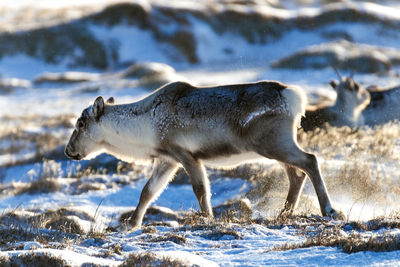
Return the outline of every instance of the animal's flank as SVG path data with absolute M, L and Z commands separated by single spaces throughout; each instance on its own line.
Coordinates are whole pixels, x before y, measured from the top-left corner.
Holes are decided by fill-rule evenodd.
M 221 144 L 211 145 L 204 147 L 201 148 L 197 150 L 192 153 L 194 158 L 199 159 L 210 159 L 220 157 L 229 156 L 235 154 L 240 154 L 241 152 L 240 150 L 233 145 L 228 143 L 223 143 Z
M 154 119 L 159 136 L 162 141 L 181 136 L 182 128 L 188 134 L 201 131 L 214 131 L 219 128 L 223 128 L 226 134 L 227 132 L 240 133 L 244 131 L 243 127 L 247 127 L 260 116 L 266 116 L 282 114 L 290 114 L 294 111 L 289 108 L 291 104 L 287 104 L 294 99 L 285 99 L 284 92 L 288 90 L 286 85 L 276 82 L 261 81 L 263 82 L 212 87 L 195 87 L 186 83 L 172 83 L 162 88 L 152 95 Z M 296 100 L 302 101 L 302 96 L 297 96 Z M 296 109 L 304 104 L 297 103 Z

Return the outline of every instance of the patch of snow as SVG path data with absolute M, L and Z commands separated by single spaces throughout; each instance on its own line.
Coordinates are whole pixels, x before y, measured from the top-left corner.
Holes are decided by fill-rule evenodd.
M 165 55 L 165 47 L 157 43 L 157 42 L 151 32 L 142 30 L 136 27 L 119 25 L 120 26 L 106 27 L 91 24 L 90 29 L 94 34 L 97 39 L 105 43 L 118 48 L 119 61 L 124 62 L 151 61 L 156 62 L 169 63 L 168 59 Z
M 374 14 L 380 17 L 381 19 L 388 20 L 400 21 L 400 15 L 398 7 L 394 7 L 388 6 L 383 5 L 370 2 L 363 2 L 355 4 L 360 11 L 363 11 L 367 13 Z
M 184 251 L 175 250 L 173 251 L 160 251 L 155 254 L 160 255 L 164 257 L 168 257 L 172 260 L 179 260 L 179 262 L 181 262 L 190 266 L 196 266 L 203 267 L 201 266 L 208 267 L 215 267 L 219 266 L 217 263 L 206 259 L 198 255 Z
M 90 263 L 99 265 L 103 265 L 116 266 L 122 263 L 122 262 L 99 257 L 90 256 L 83 253 L 77 253 L 71 250 L 66 249 L 62 250 L 54 249 L 38 249 L 33 251 L 36 253 L 47 253 L 52 255 L 55 257 L 59 257 L 65 260 L 69 264 L 73 266 L 81 266 L 86 263 Z M 0 252 L 0 256 L 9 256 L 20 255 L 25 253 L 29 253 L 31 251 L 20 251 L 16 250 L 16 251 L 3 252 L 3 251 Z
M 46 63 L 41 60 L 37 59 L 24 55 L 17 55 L 11 56 L 7 55 L 0 59 L 0 73 L 6 77 L 12 77 L 31 80 L 37 75 L 44 72 L 50 70 L 54 72 L 61 72 L 66 70 L 66 66 L 62 64 L 54 64 Z
M 34 250 L 41 249 L 43 247 L 40 243 L 33 241 L 29 242 L 25 242 L 24 245 L 23 250 Z

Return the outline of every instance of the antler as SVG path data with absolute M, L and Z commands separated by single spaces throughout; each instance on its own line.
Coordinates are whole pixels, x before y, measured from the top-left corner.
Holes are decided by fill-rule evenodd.
M 340 81 L 342 81 L 342 77 L 338 71 L 336 67 L 333 67 L 333 68 L 337 75 Z

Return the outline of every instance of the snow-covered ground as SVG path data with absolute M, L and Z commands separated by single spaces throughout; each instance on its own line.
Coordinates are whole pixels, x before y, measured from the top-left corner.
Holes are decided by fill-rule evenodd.
M 197 85 L 231 84 L 266 79 L 299 85 L 305 90 L 312 104 L 327 99 L 334 101 L 336 95 L 328 83 L 337 77 L 332 67 L 338 67 L 343 76 L 355 69 L 354 79 L 363 86 L 378 85 L 384 88 L 400 84 L 399 50 L 400 7 L 397 1 L 339 1 L 325 5 L 325 1 L 252 1 L 245 6 L 242 1 L 160 1 L 156 0 L 127 2 L 114 0 L 48 1 L 0 1 L 0 239 L 0 262 L 27 254 L 49 255 L 62 259 L 64 264 L 79 266 L 89 263 L 105 266 L 121 265 L 131 255 L 146 255 L 149 251 L 159 258 L 177 259 L 182 265 L 218 266 L 311 265 L 315 266 L 348 265 L 400 265 L 399 173 L 400 125 L 396 122 L 372 129 L 364 128 L 354 132 L 348 129 L 329 129 L 327 133 L 317 131 L 313 135 L 301 133 L 301 144 L 317 155 L 334 204 L 346 214 L 346 221 L 336 221 L 319 217 L 318 203 L 311 184 L 307 183 L 295 218 L 283 222 L 276 219 L 286 197 L 288 184 L 277 163 L 268 160 L 229 171 L 208 170 L 211 178 L 212 204 L 217 210 L 227 203 L 247 203 L 253 212 L 239 219 L 229 213 L 210 221 L 195 214 L 199 207 L 191 186 L 181 173 L 156 201 L 154 211 L 145 218 L 145 226 L 141 229 L 130 232 L 121 227 L 120 216 L 135 209 L 141 191 L 151 172 L 151 166 L 130 165 L 104 155 L 90 161 L 72 162 L 63 155 L 63 148 L 81 111 L 100 94 L 105 98 L 114 96 L 117 103 L 127 103 L 141 99 L 166 82 L 185 80 Z M 296 63 L 298 52 L 309 51 L 312 58 L 300 67 L 276 67 L 277 63 L 291 57 Z M 333 44 L 333 52 L 319 53 L 324 44 Z M 354 50 L 344 51 L 347 44 L 343 39 L 354 45 Z M 112 14 L 115 10 L 123 19 L 114 21 Z M 82 40 L 82 35 L 73 35 L 78 31 L 84 32 L 87 39 Z M 113 9 L 113 5 L 122 3 L 127 5 Z

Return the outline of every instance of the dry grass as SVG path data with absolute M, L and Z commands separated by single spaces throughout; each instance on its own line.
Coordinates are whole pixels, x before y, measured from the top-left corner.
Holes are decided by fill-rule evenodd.
M 75 210 L 66 207 L 56 210 L 49 210 L 45 212 L 23 211 L 15 210 L 0 216 L 0 250 L 8 251 L 11 250 L 20 250 L 24 249 L 24 242 L 33 241 L 39 243 L 41 247 L 45 248 L 64 249 L 72 245 L 81 245 L 86 242 L 88 244 L 95 245 L 105 243 L 110 229 L 103 227 L 100 232 L 96 227 L 97 220 L 96 213 L 93 217 L 84 211 Z M 112 244 L 106 254 L 121 254 L 121 247 L 116 244 Z M 90 229 L 87 228 L 90 223 L 92 223 Z M 48 266 L 46 265 L 32 265 L 35 266 Z
M 237 200 L 231 200 L 225 203 L 215 207 L 213 207 L 213 211 L 215 219 L 219 222 L 232 223 L 242 223 L 242 224 L 250 222 L 253 214 L 253 210 L 248 199 L 239 199 Z
M 241 239 L 244 237 L 234 228 L 242 227 L 254 223 L 249 217 L 247 221 L 243 220 L 239 222 L 235 219 L 231 221 L 224 219 L 211 219 L 198 212 L 196 213 L 189 213 L 185 216 L 181 222 L 183 226 L 176 229 L 173 231 L 180 232 L 184 232 L 188 231 L 193 232 L 200 231 L 200 236 L 206 239 L 212 240 L 235 239 Z
M 179 222 L 181 225 L 190 226 L 200 226 L 198 225 L 204 226 L 208 226 L 214 223 L 214 219 L 213 219 L 198 211 L 194 211 L 196 212 L 190 212 L 186 214 L 185 215 Z
M 237 200 L 232 200 L 220 205 L 213 208 L 214 218 L 209 217 L 205 214 L 200 211 L 189 211 L 182 213 L 182 217 L 178 218 L 178 221 L 180 225 L 188 226 L 196 228 L 200 227 L 206 229 L 221 225 L 226 225 L 235 224 L 244 225 L 253 223 L 252 216 L 252 209 L 247 199 L 241 199 Z
M 165 235 L 159 235 L 157 236 L 149 235 L 145 237 L 145 241 L 148 242 L 158 243 L 161 242 L 172 242 L 177 244 L 182 245 L 186 244 L 187 242 L 186 236 L 183 234 L 179 234 L 171 232 L 170 232 Z
M 65 176 L 72 178 L 80 178 L 87 177 L 95 175 L 105 175 L 111 173 L 115 173 L 119 175 L 128 175 L 132 181 L 141 177 L 151 177 L 152 168 L 151 164 L 147 165 L 143 165 L 132 163 L 128 163 L 120 161 L 114 158 L 102 155 L 85 163 L 85 165 L 77 164 L 75 169 L 71 169 L 69 173 Z M 131 182 L 131 181 L 124 181 L 126 182 L 120 185 L 125 185 Z
M 147 234 L 153 234 L 157 233 L 157 228 L 154 226 L 142 226 L 142 233 Z
M 279 219 L 269 220 L 265 220 L 261 223 L 269 228 L 277 229 L 281 229 L 285 227 L 289 227 L 296 230 L 299 235 L 308 237 L 304 242 L 288 243 L 268 249 L 266 252 L 275 251 L 282 251 L 319 246 L 332 247 L 337 247 L 341 249 L 346 253 L 353 253 L 361 251 L 391 251 L 400 249 L 400 236 L 395 232 L 389 231 L 392 229 L 400 229 L 400 217 L 397 215 L 382 217 L 367 221 L 351 221 L 347 222 L 343 221 L 339 222 L 330 220 L 326 218 L 318 216 L 311 216 L 297 215 L 295 216 L 290 216 L 284 221 Z
M 356 203 L 372 203 L 379 204 L 383 206 L 387 205 L 400 195 L 400 191 L 399 186 L 400 180 L 390 174 L 383 172 L 375 167 L 371 163 L 365 162 L 347 162 L 335 171 L 331 168 L 323 167 L 322 169 L 325 176 L 325 180 L 331 194 L 339 196 L 342 195 L 349 196 Z
M 42 161 L 44 157 L 59 158 L 63 158 L 63 147 L 67 139 L 68 131 L 66 131 L 60 135 L 60 129 L 67 130 L 72 128 L 71 120 L 74 116 L 70 115 L 62 115 L 53 117 L 37 116 L 33 116 L 15 117 L 0 117 L 0 123 L 2 126 L 0 133 L 0 146 L 3 141 L 5 145 L 0 149 L 0 153 L 3 154 L 17 155 L 22 153 L 26 155 L 28 154 L 32 156 L 22 158 L 18 157 L 9 161 L 9 162 L 4 165 L 7 167 L 24 164 L 25 163 Z M 36 128 L 36 127 L 40 127 L 41 131 L 40 132 L 30 130 Z M 58 134 L 54 134 L 56 130 Z
M 57 163 L 53 160 L 45 160 L 41 166 L 41 170 L 37 173 L 33 174 L 38 176 L 38 179 L 30 183 L 19 183 L 14 185 L 19 188 L 18 189 L 15 195 L 27 193 L 30 194 L 46 193 L 50 193 L 60 191 L 62 187 L 57 178 L 61 173 L 61 164 Z
M 67 233 L 72 233 L 81 235 L 85 233 L 81 226 L 78 222 L 73 219 L 66 217 L 61 217 L 53 220 L 47 223 L 46 222 L 45 228 L 49 229 L 53 229 Z
M 260 219 L 256 220 L 256 222 L 265 226 L 272 229 L 281 229 L 285 227 L 289 227 L 297 230 L 301 233 L 306 233 L 311 229 L 317 228 L 321 226 L 321 225 L 325 228 L 334 228 L 341 227 L 342 223 L 338 224 L 332 221 L 331 219 L 317 215 L 302 214 L 300 215 L 294 215 L 282 217 L 278 217 L 270 219 Z
M 25 253 L 9 257 L 4 257 L 0 258 L 0 266 L 33 266 L 45 266 L 60 267 L 71 266 L 63 259 L 61 257 L 57 257 L 49 253 L 28 252 L 30 253 Z
M 354 130 L 346 126 L 342 127 L 332 127 L 327 125 L 323 128 L 318 128 L 309 132 L 305 132 L 300 129 L 298 135 L 298 140 L 301 146 L 309 150 L 314 151 L 326 159 L 332 159 L 340 157 L 351 160 L 363 158 L 363 161 L 381 161 L 385 158 L 385 161 L 394 162 L 400 160 L 400 154 L 393 153 L 400 134 L 400 122 L 391 122 L 383 125 L 376 126 L 372 128 L 364 126 L 356 130 Z
M 63 248 L 68 244 L 74 242 L 79 242 L 80 238 L 76 235 L 69 233 L 64 232 L 57 230 L 50 232 L 43 230 L 43 225 L 44 221 L 36 221 L 35 218 L 26 218 L 21 220 L 21 218 L 15 218 L 12 220 L 4 220 L 3 216 L 0 223 L 0 250 L 10 250 L 21 249 L 21 242 L 32 241 L 38 242 L 45 245 L 50 245 L 50 243 L 59 242 L 58 248 Z M 7 216 L 11 216 L 9 213 Z
M 150 266 L 181 267 L 188 266 L 188 265 L 175 259 L 176 260 L 173 260 L 167 257 L 159 257 L 152 253 L 146 253 L 144 254 L 130 254 L 128 258 L 123 264 L 119 265 L 121 267 L 141 267 Z
M 33 211 L 19 211 L 16 209 L 0 216 L 0 226 L 6 229 L 15 229 L 18 231 L 22 231 L 26 232 L 26 236 L 31 236 L 38 235 L 41 229 L 50 229 L 60 233 L 61 235 L 66 234 L 76 234 L 81 235 L 93 233 L 86 233 L 76 219 L 95 223 L 96 218 L 85 212 L 65 207 L 57 210 L 48 210 L 42 213 L 40 213 Z
M 242 239 L 243 237 L 240 233 L 235 230 L 231 229 L 227 229 L 218 227 L 216 229 L 210 232 L 202 234 L 201 236 L 206 239 L 212 240 L 217 241 L 215 240 L 230 239 Z
M 266 252 L 277 250 L 282 251 L 291 250 L 301 248 L 306 248 L 319 246 L 328 247 L 337 247 L 346 253 L 354 253 L 362 251 L 371 251 L 378 252 L 400 250 L 400 240 L 399 235 L 388 233 L 368 235 L 357 232 L 352 232 L 348 234 L 337 228 L 321 232 L 314 236 L 308 237 L 306 241 L 302 243 L 288 244 L 280 246 L 274 247 Z
M 61 186 L 57 180 L 58 179 L 52 178 L 41 178 L 22 188 L 21 188 L 19 192 L 15 195 L 27 193 L 30 194 L 46 193 L 50 193 L 60 191 L 62 187 Z

